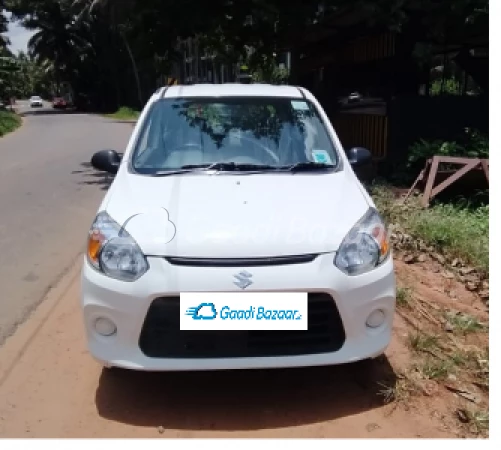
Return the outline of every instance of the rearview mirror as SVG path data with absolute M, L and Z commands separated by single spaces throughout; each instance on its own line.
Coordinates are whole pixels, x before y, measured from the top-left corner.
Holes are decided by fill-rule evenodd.
M 372 157 L 371 153 L 368 149 L 361 147 L 354 147 L 347 151 L 347 155 L 348 159 L 356 174 L 362 182 L 366 182 L 370 181 L 373 177 Z
M 91 164 L 95 169 L 111 173 L 116 174 L 120 165 L 121 159 L 119 155 L 116 151 L 112 150 L 102 150 L 97 152 L 93 155 L 91 160 Z

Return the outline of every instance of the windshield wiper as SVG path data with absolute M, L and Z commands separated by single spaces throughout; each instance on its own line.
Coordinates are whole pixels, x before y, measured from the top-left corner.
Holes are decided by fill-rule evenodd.
M 223 171 L 244 171 L 267 170 L 276 170 L 276 167 L 270 165 L 260 164 L 245 163 L 225 162 L 218 162 L 210 164 L 186 165 L 181 167 L 181 169 L 197 169 Z
M 332 169 L 336 166 L 330 164 L 311 162 L 302 162 L 287 166 L 274 166 L 263 164 L 258 164 L 227 162 L 215 162 L 217 163 L 205 164 L 196 164 L 184 165 L 177 169 L 175 169 L 155 172 L 150 175 L 159 177 L 194 172 L 204 172 L 213 170 L 219 172 L 238 172 L 250 174 L 269 171 L 282 172 L 301 172 Z
M 193 172 L 198 171 L 204 171 L 211 170 L 215 168 L 215 164 L 192 164 L 190 165 L 184 165 L 179 168 L 180 169 L 164 170 L 155 172 L 150 175 L 154 176 L 158 176 L 157 177 L 173 175 Z
M 295 164 L 288 166 L 281 167 L 280 169 L 285 170 L 292 172 L 309 171 L 322 170 L 331 169 L 335 167 L 333 164 L 329 164 L 313 162 L 300 162 Z
M 196 169 L 191 169 L 185 168 L 187 169 L 177 169 L 153 172 L 149 174 L 148 175 L 156 177 L 160 177 L 172 175 L 187 173 L 194 172 L 195 170 Z
M 203 172 L 212 170 L 221 171 L 255 172 L 273 170 L 277 170 L 279 169 L 271 165 L 253 164 L 240 164 L 232 162 L 215 162 L 217 163 L 205 164 L 196 164 L 184 165 L 177 169 L 156 172 L 151 175 L 154 176 L 165 176 L 192 172 L 203 171 Z

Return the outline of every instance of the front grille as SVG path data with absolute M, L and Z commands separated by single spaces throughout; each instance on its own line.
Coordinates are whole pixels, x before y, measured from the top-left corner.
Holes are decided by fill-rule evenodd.
M 308 293 L 308 330 L 300 331 L 275 330 L 271 331 L 196 331 L 180 330 L 179 313 L 180 304 L 179 297 L 164 297 L 155 299 L 150 306 L 145 319 L 139 341 L 140 348 L 145 355 L 152 358 L 217 358 L 242 357 L 286 356 L 323 353 L 338 351 L 345 342 L 345 331 L 337 307 L 331 296 L 323 293 Z
M 304 255 L 281 256 L 275 257 L 238 258 L 203 258 L 181 257 L 166 257 L 166 260 L 171 264 L 181 266 L 206 267 L 248 267 L 265 266 L 286 265 L 310 263 L 319 255 L 315 254 L 306 254 Z

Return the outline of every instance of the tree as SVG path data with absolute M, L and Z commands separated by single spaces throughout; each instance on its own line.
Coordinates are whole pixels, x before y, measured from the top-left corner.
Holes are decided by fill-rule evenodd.
M 138 101 L 141 106 L 143 105 L 143 98 L 140 78 L 135 58 L 127 37 L 127 32 L 130 28 L 130 22 L 128 18 L 133 1 L 127 0 L 122 0 L 119 5 L 116 1 L 110 0 L 75 0 L 73 5 L 78 5 L 82 8 L 79 14 L 79 18 L 92 16 L 96 13 L 98 8 L 108 8 L 108 15 L 112 18 L 111 25 L 120 37 L 130 59 L 136 85 Z
M 7 25 L 8 21 L 4 13 L 5 8 L 4 1 L 0 0 L 0 48 L 6 48 L 9 43 L 10 43 L 7 37 L 3 36 L 4 35 L 2 34 L 9 30 Z
M 218 60 L 231 63 L 243 62 L 263 80 L 283 79 L 284 74 L 278 70 L 275 55 L 283 45 L 290 48 L 301 44 L 312 25 L 328 31 L 334 26 L 330 23 L 331 16 L 357 15 L 368 30 L 376 25 L 397 31 L 408 37 L 409 48 L 414 49 L 416 41 L 421 43 L 421 53 L 415 56 L 426 61 L 426 44 L 444 44 L 460 36 L 482 32 L 487 26 L 488 0 L 325 0 L 321 1 L 293 0 L 123 0 L 0 0 L 24 26 L 37 31 L 30 42 L 30 53 L 39 65 L 50 64 L 58 84 L 63 79 L 71 83 L 82 102 L 104 109 L 121 106 L 142 107 L 147 93 L 156 88 L 157 80 L 181 56 L 177 44 L 180 39 L 195 37 L 202 51 L 217 56 Z M 0 16 L 0 31 L 6 23 Z
M 81 37 L 74 17 L 74 13 L 68 5 L 63 2 L 48 2 L 44 9 L 39 10 L 35 14 L 27 16 L 22 20 L 22 25 L 28 29 L 34 30 L 38 30 L 30 39 L 28 43 L 28 48 L 30 55 L 35 56 L 41 60 L 51 60 L 54 64 L 54 71 L 57 93 L 59 93 L 61 83 L 71 69 L 75 59 L 75 55 L 81 52 L 86 45 L 86 43 Z

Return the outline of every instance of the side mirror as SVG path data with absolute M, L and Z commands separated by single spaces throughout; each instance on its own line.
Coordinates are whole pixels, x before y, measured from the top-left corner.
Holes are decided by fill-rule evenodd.
M 366 182 L 371 181 L 373 177 L 372 156 L 370 151 L 365 148 L 361 147 L 354 147 L 347 151 L 347 156 L 349 161 L 355 172 L 361 181 Z
M 347 154 L 349 161 L 353 168 L 356 168 L 368 165 L 372 162 L 372 156 L 370 151 L 365 148 L 361 147 L 354 147 L 348 150 Z
M 95 169 L 111 173 L 116 174 L 120 165 L 121 159 L 119 155 L 116 151 L 112 150 L 102 150 L 97 152 L 93 155 L 91 160 L 91 164 Z

